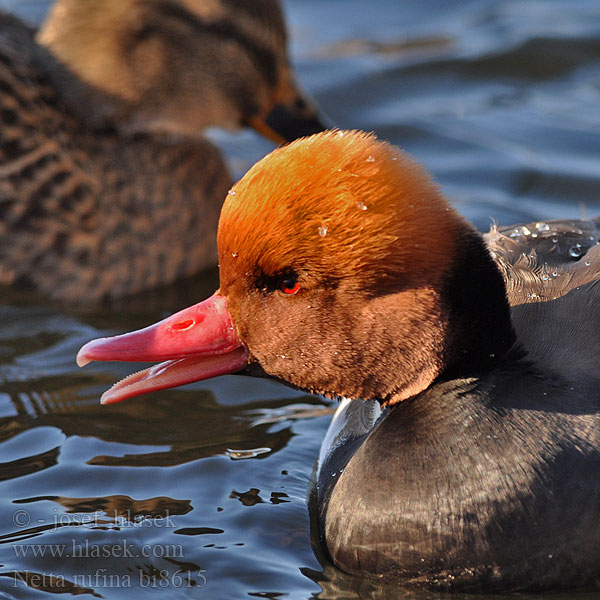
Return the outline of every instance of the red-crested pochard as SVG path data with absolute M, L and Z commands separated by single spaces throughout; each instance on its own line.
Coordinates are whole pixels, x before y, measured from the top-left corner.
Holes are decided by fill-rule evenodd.
M 95 360 L 167 361 L 117 383 L 102 399 L 106 403 L 238 370 L 275 378 L 301 389 L 343 399 L 323 444 L 317 480 L 318 516 L 322 542 L 333 563 L 347 572 L 415 584 L 467 590 L 530 590 L 591 585 L 600 573 L 600 440 L 598 361 L 600 346 L 594 313 L 600 265 L 597 222 L 550 222 L 492 231 L 486 240 L 450 206 L 424 169 L 403 152 L 362 132 L 337 131 L 314 135 L 277 150 L 254 166 L 228 194 L 218 228 L 221 287 L 211 298 L 140 331 L 90 342 L 78 354 L 79 365 Z
M 279 0 L 57 0 L 38 34 L 12 16 L 0 13 L 0 283 L 37 291 L 46 296 L 69 302 L 86 302 L 127 295 L 188 276 L 217 264 L 216 230 L 223 199 L 232 182 L 219 150 L 202 135 L 205 127 L 218 126 L 235 129 L 250 125 L 279 143 L 324 130 L 310 101 L 298 90 L 287 55 L 285 25 Z

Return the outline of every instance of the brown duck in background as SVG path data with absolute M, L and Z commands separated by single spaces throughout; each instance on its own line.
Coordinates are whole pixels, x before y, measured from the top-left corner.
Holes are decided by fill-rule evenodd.
M 122 296 L 177 280 L 216 264 L 216 231 L 220 207 L 232 181 L 219 151 L 200 134 L 205 127 L 213 125 L 235 129 L 248 124 L 279 143 L 323 129 L 312 105 L 297 89 L 286 52 L 286 29 L 277 0 L 147 0 L 58 0 L 38 34 L 10 15 L 0 16 L 0 283 L 33 289 L 55 299 L 79 302 Z

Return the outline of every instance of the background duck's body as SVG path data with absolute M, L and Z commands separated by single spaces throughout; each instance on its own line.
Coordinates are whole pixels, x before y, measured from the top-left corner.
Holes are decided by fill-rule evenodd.
M 285 28 L 277 2 L 258 3 L 261 9 L 251 18 L 242 3 L 164 2 L 66 2 L 57 3 L 38 37 L 50 50 L 36 43 L 33 31 L 9 15 L 0 16 L 0 231 L 0 283 L 29 286 L 51 297 L 71 301 L 96 300 L 129 294 L 187 276 L 216 263 L 216 230 L 219 210 L 232 180 L 217 149 L 200 136 L 203 128 L 212 124 L 236 128 L 251 121 L 260 128 L 275 105 L 303 101 L 296 91 L 285 53 Z M 286 122 L 284 137 L 293 137 L 320 127 L 306 102 L 290 119 L 300 127 L 293 134 Z M 267 134 L 280 124 L 264 125 Z M 254 37 L 243 29 L 251 27 Z
M 96 130 L 76 118 L 59 95 L 48 74 L 48 67 L 61 69 L 45 49 L 35 44 L 30 31 L 12 17 L 4 16 L 0 25 L 0 208 L 0 283 L 30 285 L 46 295 L 72 301 L 122 295 L 171 281 L 214 264 L 216 228 L 221 203 L 231 182 L 223 160 L 215 147 L 201 138 L 191 141 L 144 135 L 123 137 L 114 129 Z

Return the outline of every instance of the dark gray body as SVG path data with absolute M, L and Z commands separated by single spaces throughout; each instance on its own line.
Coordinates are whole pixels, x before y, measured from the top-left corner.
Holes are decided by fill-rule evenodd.
M 495 242 L 503 233 L 493 231 L 488 240 L 506 280 L 516 332 L 521 348 L 488 372 L 439 381 L 420 395 L 378 414 L 369 403 L 356 400 L 343 404 L 321 452 L 318 479 L 320 539 L 334 563 L 344 571 L 393 577 L 404 583 L 465 590 L 533 590 L 594 585 L 600 569 L 600 435 L 598 363 L 597 290 L 597 225 L 593 222 L 577 230 L 577 222 L 557 222 L 534 238 L 510 239 L 511 258 Z M 584 249 L 579 257 L 572 257 L 569 250 L 580 241 Z M 538 240 L 547 246 L 539 255 L 535 250 Z M 564 243 L 550 243 L 551 236 Z

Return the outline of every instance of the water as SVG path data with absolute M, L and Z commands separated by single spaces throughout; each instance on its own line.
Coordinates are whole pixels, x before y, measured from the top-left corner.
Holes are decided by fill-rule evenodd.
M 93 365 L 79 371 L 73 359 L 79 346 L 90 338 L 140 327 L 207 296 L 218 285 L 216 272 L 205 277 L 98 310 L 68 311 L 4 291 L 0 313 L 0 598 L 42 598 L 59 593 L 111 599 L 151 597 L 160 593 L 170 598 L 268 598 L 441 597 L 430 593 L 402 593 L 337 573 L 312 546 L 306 493 L 315 458 L 330 418 L 332 404 L 271 382 L 231 376 L 106 407 L 97 404 L 102 390 L 131 371 L 130 365 Z M 293 55 L 300 79 L 334 121 L 342 127 L 372 130 L 409 151 L 430 169 L 454 204 L 481 229 L 488 229 L 491 217 L 501 224 L 600 214 L 600 6 L 596 0 L 516 0 L 512 1 L 380 0 L 286 0 Z M 213 132 L 239 175 L 271 147 L 250 133 L 231 135 Z M 45 4 L 37 0 L 3 0 L 33 21 L 40 20 Z

